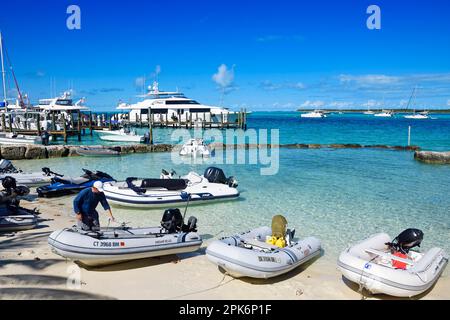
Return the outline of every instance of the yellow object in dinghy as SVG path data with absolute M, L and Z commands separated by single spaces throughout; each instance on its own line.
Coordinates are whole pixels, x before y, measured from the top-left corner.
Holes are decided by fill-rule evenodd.
M 287 221 L 285 217 L 281 215 L 277 215 L 272 218 L 272 236 L 265 241 L 269 244 L 271 244 L 279 247 L 282 248 L 286 246 L 286 241 L 284 238 L 286 234 L 286 231 Z

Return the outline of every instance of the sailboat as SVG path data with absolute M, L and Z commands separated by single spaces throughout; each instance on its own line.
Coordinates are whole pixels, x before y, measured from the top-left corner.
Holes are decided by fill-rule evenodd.
M 429 119 L 428 113 L 429 112 L 425 111 L 418 113 L 417 114 L 414 106 L 413 113 L 414 114 L 409 115 L 405 115 L 404 118 L 411 119 Z M 408 109 L 409 106 L 412 100 L 415 102 L 415 98 L 417 89 L 417 87 L 414 87 L 413 91 L 408 102 L 406 109 Z M 414 102 L 413 104 L 415 104 Z

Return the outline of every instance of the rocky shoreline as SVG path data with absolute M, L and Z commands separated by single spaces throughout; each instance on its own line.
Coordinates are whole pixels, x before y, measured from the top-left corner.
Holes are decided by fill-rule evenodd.
M 422 162 L 436 164 L 450 164 L 450 152 L 442 152 L 422 151 L 416 151 L 414 154 L 414 159 L 415 159 Z
M 78 156 L 77 149 L 81 147 L 90 147 L 110 149 L 118 151 L 122 154 L 158 152 L 169 152 L 176 148 L 181 147 L 177 145 L 165 144 L 148 145 L 144 144 L 136 144 L 134 145 L 104 146 L 99 145 L 95 146 L 56 145 L 51 146 L 35 145 L 2 145 L 0 149 L 0 157 L 9 160 L 40 159 Z M 418 151 L 421 149 L 416 146 L 400 146 L 378 145 L 342 144 L 276 144 L 278 145 L 263 144 L 259 145 L 255 144 L 249 144 L 229 145 L 218 143 L 212 143 L 211 147 L 217 149 L 239 149 L 272 148 L 307 149 L 319 149 L 323 148 L 344 149 L 373 148 L 393 150 L 404 151 Z

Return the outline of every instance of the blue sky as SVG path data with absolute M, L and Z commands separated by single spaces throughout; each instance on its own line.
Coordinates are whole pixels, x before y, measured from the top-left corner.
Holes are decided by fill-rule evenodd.
M 127 102 L 138 101 L 136 95 L 142 92 L 142 77 L 146 77 L 148 86 L 153 81 L 157 67 L 161 90 L 181 90 L 188 96 L 206 104 L 218 105 L 221 101 L 221 92 L 225 92 L 223 104 L 236 109 L 244 107 L 251 110 L 294 110 L 298 108 L 339 108 L 382 107 L 395 107 L 404 106 L 414 86 L 418 86 L 417 107 L 450 108 L 450 2 L 445 0 L 425 1 L 390 0 L 302 1 L 228 0 L 192 1 L 152 1 L 19 0 L 2 2 L 0 10 L 0 26 L 10 58 L 22 90 L 28 93 L 33 101 L 50 96 L 52 78 L 58 94 L 73 86 L 75 97 L 86 97 L 86 104 L 95 109 L 112 110 L 120 99 Z M 376 3 L 381 9 L 381 30 L 370 30 L 366 27 L 367 7 Z M 69 30 L 66 26 L 67 6 L 77 4 L 81 10 L 81 30 Z

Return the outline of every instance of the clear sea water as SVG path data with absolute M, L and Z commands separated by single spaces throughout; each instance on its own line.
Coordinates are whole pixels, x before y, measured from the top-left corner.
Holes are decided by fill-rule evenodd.
M 327 118 L 317 119 L 300 118 L 299 112 L 255 112 L 248 116 L 248 129 L 279 129 L 280 143 L 286 144 L 291 143 L 315 143 L 319 144 L 340 143 L 356 143 L 366 145 L 380 144 L 391 145 L 407 145 L 408 139 L 408 126 L 411 126 L 411 144 L 419 146 L 427 150 L 450 150 L 450 114 L 429 114 L 433 119 L 421 120 L 405 119 L 402 114 L 397 115 L 392 118 L 382 118 L 366 115 L 353 113 L 345 114 L 330 114 Z M 154 128 L 154 142 L 159 143 L 171 143 L 172 129 Z M 82 137 L 82 144 L 101 144 L 116 145 L 121 143 L 113 142 L 106 143 L 98 138 L 98 134 L 94 133 L 92 137 L 88 135 Z M 76 137 L 70 137 L 69 144 L 79 144 Z M 142 134 L 149 129 L 146 128 L 137 128 L 137 133 Z
M 224 236 L 262 225 L 269 225 L 274 214 L 283 214 L 288 218 L 290 228 L 296 228 L 298 236 L 315 235 L 322 240 L 325 254 L 323 258 L 335 263 L 339 253 L 349 244 L 378 232 L 387 232 L 392 238 L 406 228 L 412 227 L 422 229 L 425 235 L 422 249 L 438 246 L 450 253 L 450 166 L 422 164 L 414 160 L 412 152 L 368 149 L 280 149 L 280 165 L 278 174 L 270 176 L 260 176 L 261 164 L 249 165 L 221 165 L 227 176 L 234 175 L 239 181 L 239 188 L 242 192 L 239 200 L 201 206 L 191 206 L 186 216 L 194 215 L 198 218 L 199 232 L 213 236 Z M 206 160 L 202 163 L 173 165 L 170 152 L 169 153 L 134 154 L 113 158 L 95 158 L 79 157 L 13 162 L 16 166 L 28 171 L 38 170 L 44 166 L 50 166 L 52 170 L 69 175 L 80 175 L 81 168 L 96 169 L 108 172 L 117 179 L 124 179 L 129 176 L 158 177 L 162 168 L 175 169 L 179 175 L 192 170 L 202 173 L 212 160 Z M 162 209 L 148 210 L 113 209 L 117 220 L 130 222 L 134 226 L 158 225 L 162 214 Z M 397 125 L 390 127 L 379 125 L 378 130 L 393 143 L 398 144 L 396 135 L 385 133 L 397 130 Z M 298 118 L 291 121 L 294 128 L 284 125 L 283 130 L 299 131 L 304 126 L 313 127 L 317 125 L 302 123 Z M 351 126 L 355 126 L 355 130 L 363 130 L 354 124 L 348 124 L 346 129 L 339 129 L 341 142 L 351 142 L 343 138 L 347 135 L 352 136 L 348 131 Z M 70 198 L 50 200 L 56 203 L 67 202 L 62 209 L 65 213 L 70 214 Z M 361 135 L 354 135 L 354 142 L 368 141 Z M 279 115 L 273 126 L 282 122 L 288 115 Z M 449 142 L 441 133 L 435 133 L 436 137 L 440 136 L 448 146 Z M 310 135 L 311 142 L 320 134 L 316 132 Z M 261 126 L 268 120 L 260 119 Z M 389 143 L 383 139 L 379 143 Z M 435 141 L 436 150 L 439 144 Z M 377 136 L 371 133 L 373 139 Z

